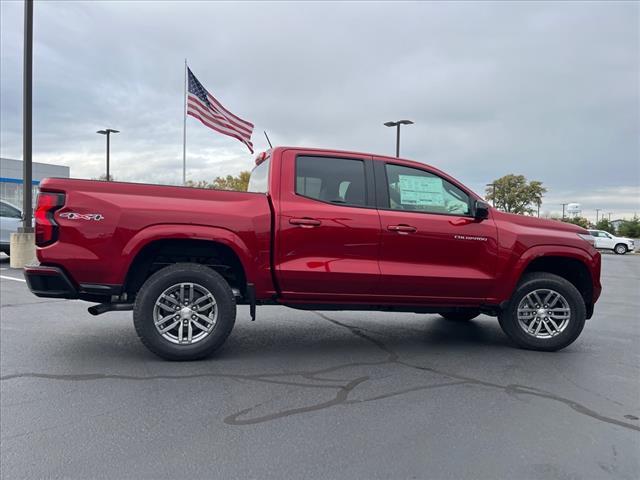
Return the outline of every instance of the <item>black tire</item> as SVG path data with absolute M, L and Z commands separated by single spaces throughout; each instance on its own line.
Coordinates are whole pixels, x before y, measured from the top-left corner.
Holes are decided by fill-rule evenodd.
M 444 319 L 457 322 L 464 322 L 469 321 L 475 318 L 480 315 L 480 311 L 471 309 L 472 310 L 463 310 L 451 312 L 442 313 L 440 314 Z
M 133 315 L 135 329 L 141 341 L 150 351 L 167 360 L 182 361 L 196 360 L 209 356 L 224 343 L 231 332 L 235 323 L 236 313 L 235 299 L 231 289 L 225 279 L 212 269 L 198 264 L 188 263 L 178 263 L 162 269 L 147 279 L 138 293 L 135 303 Z M 215 299 L 217 311 L 217 320 L 211 332 L 204 338 L 196 343 L 179 345 L 164 338 L 155 326 L 153 314 L 156 301 L 163 293 L 172 286 L 181 283 L 195 283 L 207 289 Z
M 566 347 L 575 341 L 583 330 L 586 318 L 586 309 L 584 301 L 580 293 L 573 284 L 563 278 L 553 274 L 541 272 L 536 272 L 527 275 L 522 279 L 504 311 L 498 317 L 500 325 L 507 336 L 517 345 L 522 348 L 543 351 L 556 351 Z M 570 319 L 563 331 L 549 338 L 539 338 L 527 333 L 519 323 L 517 316 L 517 308 L 522 299 L 531 292 L 538 289 L 551 289 L 562 295 L 568 304 L 570 311 Z
M 627 253 L 627 247 L 625 244 L 619 243 L 621 244 L 617 244 L 614 248 L 614 252 L 617 254 L 622 255 Z

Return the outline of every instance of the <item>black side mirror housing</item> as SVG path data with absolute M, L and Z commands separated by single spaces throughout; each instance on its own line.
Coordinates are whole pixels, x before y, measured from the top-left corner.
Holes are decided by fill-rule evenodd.
M 475 219 L 479 220 L 483 220 L 489 217 L 489 205 L 482 201 L 476 200 L 474 204 L 474 210 L 473 215 Z

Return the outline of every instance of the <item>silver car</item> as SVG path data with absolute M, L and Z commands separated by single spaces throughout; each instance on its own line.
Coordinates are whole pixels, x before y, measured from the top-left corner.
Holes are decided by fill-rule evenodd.
M 0 251 L 8 255 L 10 254 L 10 234 L 16 232 L 20 225 L 22 217 L 22 212 L 16 207 L 4 201 L 0 201 Z

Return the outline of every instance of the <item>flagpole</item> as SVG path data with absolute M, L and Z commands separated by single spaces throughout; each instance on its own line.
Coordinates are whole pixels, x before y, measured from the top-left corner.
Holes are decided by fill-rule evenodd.
M 183 96 L 184 100 L 183 119 L 183 165 L 182 184 L 186 186 L 186 127 L 187 105 L 187 60 L 185 57 L 184 66 L 184 89 Z

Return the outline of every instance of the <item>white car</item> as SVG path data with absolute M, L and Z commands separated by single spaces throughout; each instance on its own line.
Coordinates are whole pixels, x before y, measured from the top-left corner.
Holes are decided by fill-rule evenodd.
M 634 241 L 628 238 L 615 236 L 605 231 L 599 230 L 589 230 L 589 232 L 595 239 L 595 247 L 599 249 L 605 249 L 612 250 L 617 254 L 624 254 L 628 252 L 633 252 L 635 248 Z
M 22 213 L 18 208 L 4 201 L 0 201 L 0 251 L 8 255 L 9 255 L 10 245 L 10 237 L 11 233 L 17 232 L 19 226 L 22 220 Z

